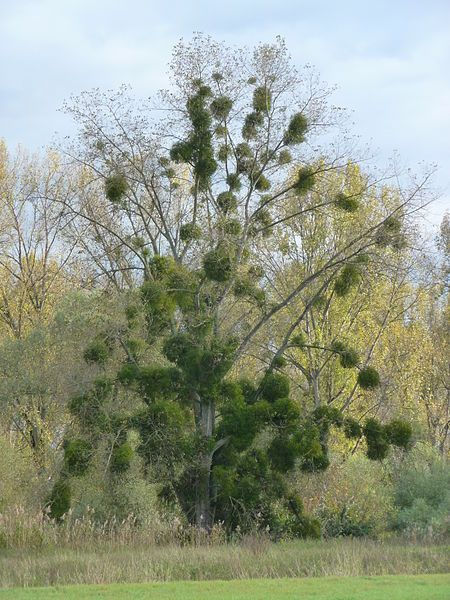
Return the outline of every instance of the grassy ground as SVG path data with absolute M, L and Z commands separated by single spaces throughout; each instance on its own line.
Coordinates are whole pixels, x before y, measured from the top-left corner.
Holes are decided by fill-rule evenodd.
M 438 546 L 406 544 L 395 540 L 380 542 L 361 539 L 347 539 L 323 541 L 302 541 L 274 544 L 262 539 L 248 539 L 240 544 L 221 544 L 209 546 L 117 546 L 105 545 L 74 548 L 51 548 L 0 550 L 0 588 L 52 586 L 80 584 L 142 583 L 151 582 L 193 580 L 224 580 L 342 576 L 419 575 L 450 572 L 449 547 L 444 545 Z
M 0 600 L 135 600 L 203 600 L 265 600 L 269 598 L 273 600 L 424 600 L 447 600 L 450 596 L 450 575 L 423 575 L 421 576 L 392 576 L 365 578 L 326 578 L 253 580 L 196 582 L 98 586 L 77 586 L 54 588 L 14 589 L 0 591 Z

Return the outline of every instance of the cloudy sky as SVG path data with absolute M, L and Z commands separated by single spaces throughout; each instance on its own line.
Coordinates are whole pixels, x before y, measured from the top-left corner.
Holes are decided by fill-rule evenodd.
M 57 110 L 70 94 L 94 87 L 109 89 L 128 82 L 139 96 L 147 96 L 167 84 L 166 66 L 172 47 L 180 37 L 189 38 L 193 31 L 201 31 L 232 44 L 245 45 L 273 40 L 278 33 L 283 36 L 297 64 L 312 63 L 328 83 L 339 85 L 333 102 L 353 110 L 354 131 L 373 146 L 381 163 L 397 149 L 404 162 L 414 168 L 421 162 L 437 163 L 440 168 L 434 182 L 441 191 L 441 198 L 428 212 L 429 223 L 437 225 L 445 209 L 450 207 L 450 0 L 341 0 L 226 0 L 159 0 L 0 0 L 0 134 L 12 148 L 19 143 L 34 150 L 50 142 L 56 131 L 61 135 L 71 132 L 71 123 Z

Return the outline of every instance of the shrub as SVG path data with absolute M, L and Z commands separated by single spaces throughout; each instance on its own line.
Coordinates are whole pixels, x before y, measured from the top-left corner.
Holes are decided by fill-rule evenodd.
M 64 479 L 60 479 L 55 484 L 51 493 L 49 501 L 50 515 L 51 517 L 59 520 L 70 509 L 71 501 L 71 489 L 68 481 Z
M 387 530 L 395 513 L 393 502 L 393 489 L 389 475 L 380 463 L 374 462 L 360 454 L 350 456 L 344 463 L 338 455 L 333 458 L 327 471 L 311 475 L 305 474 L 301 475 L 295 484 L 305 503 L 306 512 L 318 518 L 322 525 L 323 535 L 327 537 L 339 537 L 344 536 L 359 537 L 368 535 L 379 536 Z
M 87 441 L 80 439 L 75 439 L 67 442 L 64 451 L 64 462 L 66 470 L 70 475 L 77 476 L 83 475 L 88 469 L 92 453 L 92 447 Z
M 11 444 L 5 435 L 0 433 L 0 513 L 8 507 L 17 504 L 29 502 L 31 496 L 36 494 L 36 480 L 35 471 L 31 456 L 25 449 L 20 449 Z M 35 500 L 40 501 L 39 496 Z
M 394 521 L 394 527 L 399 530 L 422 535 L 431 533 L 437 536 L 450 536 L 450 524 L 449 520 L 450 508 L 450 467 L 445 461 L 435 456 L 428 460 L 423 460 L 416 452 L 411 455 L 394 476 L 395 487 L 394 492 L 394 500 L 397 511 Z
M 115 473 L 122 473 L 128 470 L 131 464 L 131 462 L 134 456 L 134 452 L 132 447 L 128 442 L 124 442 L 124 443 L 114 448 L 111 458 L 110 469 Z
M 97 339 L 85 350 L 84 354 L 84 358 L 86 362 L 91 363 L 97 363 L 101 364 L 105 363 L 108 358 L 110 354 L 110 349 L 107 343 L 103 340 Z

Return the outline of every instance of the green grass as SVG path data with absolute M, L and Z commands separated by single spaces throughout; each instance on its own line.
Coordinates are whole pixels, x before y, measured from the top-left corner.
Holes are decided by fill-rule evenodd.
M 13 589 L 0 591 L 0 600 L 145 600 L 220 600 L 224 599 L 235 600 L 405 600 L 447 600 L 450 596 L 450 575 L 422 575 L 420 576 L 390 576 L 380 577 L 281 579 L 160 583 L 144 584 L 97 586 L 72 586 L 56 588 Z

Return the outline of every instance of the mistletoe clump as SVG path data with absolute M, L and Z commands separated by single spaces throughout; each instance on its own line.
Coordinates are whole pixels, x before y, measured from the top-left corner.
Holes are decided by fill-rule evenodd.
M 372 390 L 380 385 L 380 377 L 378 371 L 374 368 L 369 366 L 364 368 L 359 371 L 357 380 L 359 385 L 362 389 L 368 390 Z
M 301 113 L 297 113 L 292 116 L 290 121 L 286 132 L 284 136 L 284 143 L 287 145 L 297 145 L 305 141 L 305 134 L 307 130 L 308 125 L 306 117 Z
M 256 138 L 258 131 L 259 127 L 263 125 L 264 120 L 263 113 L 255 111 L 246 116 L 243 127 L 242 132 L 244 139 L 248 140 Z
M 255 89 L 253 95 L 253 107 L 256 112 L 269 112 L 271 108 L 271 104 L 272 100 L 270 91 L 267 87 L 263 86 Z
M 389 423 L 385 426 L 386 432 L 387 437 L 390 443 L 396 446 L 404 449 L 408 449 L 412 436 L 412 429 L 411 424 L 407 422 L 400 419 L 394 419 Z
M 357 197 L 353 195 L 348 195 L 344 193 L 339 193 L 336 197 L 334 202 L 337 207 L 347 212 L 356 212 L 359 207 L 359 201 Z
M 200 189 L 204 189 L 209 185 L 210 179 L 217 169 L 217 164 L 214 158 L 214 151 L 212 143 L 212 134 L 211 129 L 212 121 L 211 114 L 206 105 L 206 98 L 211 95 L 211 89 L 207 86 L 199 85 L 197 93 L 192 96 L 187 100 L 186 107 L 188 113 L 192 128 L 191 132 L 185 140 L 177 142 L 172 146 L 170 153 L 170 158 L 177 163 L 187 163 L 191 164 L 198 182 Z
M 399 217 L 394 216 L 390 216 L 381 224 L 376 233 L 375 238 L 375 242 L 380 246 L 384 247 L 390 245 L 399 249 L 404 246 L 405 241 L 402 233 L 402 223 Z
M 106 362 L 110 355 L 111 350 L 110 346 L 104 338 L 100 337 L 95 340 L 92 343 L 84 352 L 84 358 L 86 362 L 91 363 L 97 363 L 102 364 Z
M 341 342 L 336 341 L 332 345 L 332 351 L 339 355 L 340 364 L 344 368 L 351 368 L 355 367 L 358 363 L 359 359 L 358 354 L 354 349 L 348 347 Z
M 238 173 L 250 173 L 254 160 L 253 152 L 248 144 L 243 142 L 236 146 L 235 153 L 236 151 L 237 165 L 237 169 Z
M 361 426 L 357 420 L 351 417 L 346 417 L 343 422 L 343 428 L 345 436 L 349 439 L 357 439 L 362 435 L 362 430 Z
M 233 261 L 230 250 L 225 244 L 219 244 L 215 249 L 205 254 L 203 261 L 203 267 L 206 277 L 211 280 L 222 283 L 229 280 L 233 271 Z
M 255 284 L 253 280 L 246 277 L 242 277 L 237 279 L 233 287 L 233 291 L 234 295 L 238 298 L 247 298 L 255 300 L 258 305 L 263 306 L 265 299 L 265 292 Z
M 221 96 L 216 98 L 211 102 L 210 106 L 211 112 L 215 119 L 220 120 L 220 121 L 225 120 L 228 116 L 232 108 L 233 104 L 230 98 L 225 96 Z
M 229 173 L 227 177 L 226 181 L 230 189 L 230 191 L 239 191 L 241 187 L 241 182 L 239 178 L 239 174 L 237 173 Z
M 303 348 L 304 348 L 307 342 L 306 336 L 302 333 L 299 333 L 295 335 L 290 339 L 290 344 L 292 347 Z
M 106 178 L 105 183 L 105 192 L 106 196 L 110 202 L 118 204 L 128 190 L 128 184 L 126 179 L 123 175 L 117 174 Z
M 367 455 L 369 459 L 378 460 L 384 459 L 387 455 L 389 448 L 389 443 L 385 429 L 382 424 L 375 419 L 368 419 L 365 424 L 363 430 L 367 445 Z
M 358 284 L 361 278 L 361 273 L 359 269 L 356 265 L 350 264 L 346 264 L 342 269 L 338 277 L 335 281 L 334 286 L 334 290 L 338 297 L 342 297 L 347 295 L 351 290 L 354 286 Z
M 310 167 L 302 167 L 297 173 L 296 179 L 293 188 L 296 194 L 300 196 L 305 194 L 312 189 L 315 183 L 315 175 L 314 170 Z
M 255 183 L 255 189 L 261 192 L 266 191 L 270 189 L 271 185 L 270 181 L 262 174 L 260 174 L 256 180 Z
M 141 288 L 141 296 L 144 308 L 146 320 L 150 329 L 157 333 L 162 332 L 169 324 L 176 309 L 176 302 L 172 296 L 168 293 L 162 281 L 146 281 Z
M 228 219 L 223 222 L 222 227 L 224 234 L 231 236 L 237 236 L 241 233 L 242 229 L 241 223 L 236 219 Z
M 236 210 L 237 206 L 237 199 L 235 195 L 230 191 L 226 191 L 219 194 L 217 198 L 217 204 L 222 211 L 226 214 L 231 211 Z
M 367 457 L 376 460 L 381 460 L 386 457 L 389 449 L 389 445 L 391 444 L 404 449 L 408 449 L 412 435 L 412 429 L 410 424 L 399 419 L 395 419 L 385 425 L 372 418 L 367 420 L 363 430 L 367 445 Z
M 180 238 L 182 242 L 188 243 L 192 241 L 197 240 L 201 238 L 202 232 L 200 227 L 194 223 L 185 223 L 180 228 Z
M 286 149 L 282 150 L 281 150 L 278 156 L 278 162 L 280 165 L 284 165 L 288 164 L 292 162 L 292 155 L 290 151 Z

